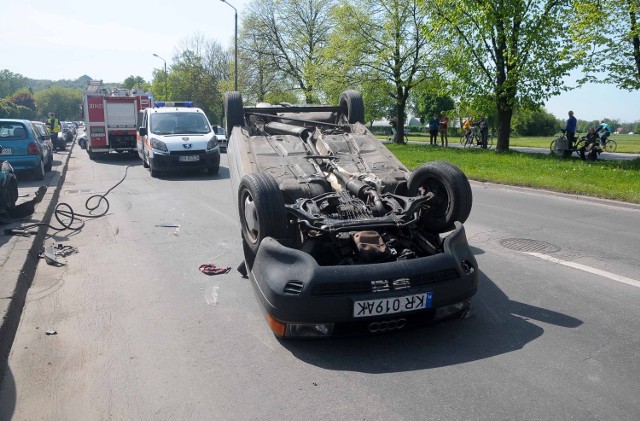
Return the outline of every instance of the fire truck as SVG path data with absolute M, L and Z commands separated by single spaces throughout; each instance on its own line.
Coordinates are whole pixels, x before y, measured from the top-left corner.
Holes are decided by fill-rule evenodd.
M 117 88 L 108 90 L 101 81 L 88 81 L 84 91 L 83 106 L 86 136 L 86 148 L 90 159 L 95 159 L 97 155 L 113 152 L 137 152 L 137 141 L 138 115 L 139 111 L 153 105 L 149 95 L 135 91 Z

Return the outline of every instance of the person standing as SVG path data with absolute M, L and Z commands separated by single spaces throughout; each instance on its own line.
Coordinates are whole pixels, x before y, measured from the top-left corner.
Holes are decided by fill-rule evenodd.
M 481 117 L 478 123 L 478 127 L 480 132 L 480 136 L 481 148 L 486 149 L 488 145 L 488 122 L 485 116 L 481 116 Z
M 440 121 L 437 114 L 438 113 L 434 113 L 432 118 L 429 121 L 430 141 L 430 145 L 434 145 L 437 146 L 437 137 L 440 124 Z
M 59 141 L 58 138 L 61 126 L 59 119 L 57 119 L 54 112 L 49 112 L 49 118 L 46 123 L 51 133 L 51 141 L 53 146 L 55 150 L 61 149 L 62 150 L 66 150 L 66 140 L 63 140 L 65 146 L 61 147 L 58 146 Z
M 573 150 L 575 140 L 575 136 L 577 124 L 577 120 L 574 116 L 573 110 L 568 112 L 569 117 L 566 123 L 565 132 L 568 142 L 568 148 Z
M 442 146 L 447 147 L 448 145 L 448 132 L 447 134 L 448 126 L 448 118 L 445 113 L 442 113 L 442 115 L 439 122 L 439 129 L 441 138 L 441 142 Z

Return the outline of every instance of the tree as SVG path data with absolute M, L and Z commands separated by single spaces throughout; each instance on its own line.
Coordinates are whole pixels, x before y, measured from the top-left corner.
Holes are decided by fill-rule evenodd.
M 35 115 L 37 109 L 34 94 L 27 89 L 21 89 L 9 97 L 8 100 L 16 105 L 25 107 L 31 109 Z
M 130 75 L 130 76 L 126 78 L 123 82 L 123 86 L 127 89 L 145 89 L 145 86 L 149 86 L 141 76 L 136 76 Z
M 199 107 L 203 109 L 212 123 L 220 124 L 222 120 L 223 108 L 223 102 L 222 86 L 228 82 L 230 78 L 229 68 L 230 58 L 228 52 L 224 50 L 220 44 L 213 40 L 208 40 L 201 34 L 197 33 L 182 41 L 173 58 L 173 63 L 170 67 L 169 81 L 170 89 L 170 97 L 176 100 L 191 100 Z M 154 90 L 157 85 L 154 77 Z
M 404 128 L 408 100 L 412 89 L 433 74 L 434 64 L 438 56 L 433 45 L 428 43 L 422 29 L 427 19 L 425 10 L 419 7 L 416 0 L 374 0 L 353 0 L 335 8 L 334 12 L 337 20 L 336 29 L 331 36 L 331 46 L 328 50 L 334 58 L 325 67 L 333 68 L 358 84 L 377 84 L 388 89 L 385 94 L 394 100 L 397 136 L 396 142 L 404 143 Z
M 445 0 L 422 0 L 434 13 L 433 18 L 425 28 L 426 34 L 432 34 L 439 30 L 439 40 L 450 47 L 452 54 L 446 56 L 447 69 L 454 75 L 458 91 L 469 97 L 491 96 L 497 112 L 498 134 L 497 151 L 509 150 L 509 141 L 513 111 L 519 105 L 540 104 L 551 96 L 559 93 L 563 88 L 563 77 L 576 67 L 583 56 L 580 49 L 574 45 L 566 28 L 570 26 L 572 3 L 565 0 L 498 0 L 494 2 L 482 2 L 475 0 L 461 0 L 455 3 Z
M 78 89 L 65 88 L 53 86 L 45 90 L 37 92 L 34 94 L 38 108 L 38 119 L 45 119 L 49 112 L 56 112 L 56 117 L 62 120 L 76 120 L 80 118 L 80 113 L 82 101 L 82 90 Z
M 264 48 L 260 50 L 263 58 L 269 62 L 268 66 L 276 70 L 276 78 L 281 79 L 286 78 L 291 85 L 301 92 L 306 103 L 319 102 L 316 90 L 317 80 L 317 70 L 322 64 L 321 50 L 325 47 L 330 32 L 334 25 L 330 18 L 329 12 L 334 0 L 254 0 L 246 9 L 246 16 L 243 20 L 243 26 L 249 29 L 244 32 L 245 36 L 258 38 Z
M 28 79 L 20 74 L 13 73 L 6 69 L 2 69 L 4 70 L 0 70 L 0 99 L 8 96 L 23 88 L 28 87 Z
M 636 0 L 586 0 L 575 3 L 577 23 L 571 27 L 574 38 L 579 45 L 592 50 L 590 57 L 583 70 L 587 73 L 584 81 L 611 83 L 622 89 L 631 90 L 640 90 L 640 2 Z

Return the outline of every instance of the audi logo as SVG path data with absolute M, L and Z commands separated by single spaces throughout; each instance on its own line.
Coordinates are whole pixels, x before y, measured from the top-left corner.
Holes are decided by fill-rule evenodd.
M 382 332 L 402 329 L 406 324 L 407 320 L 403 318 L 399 318 L 401 319 L 388 320 L 377 322 L 373 322 L 368 325 L 368 330 L 372 333 Z

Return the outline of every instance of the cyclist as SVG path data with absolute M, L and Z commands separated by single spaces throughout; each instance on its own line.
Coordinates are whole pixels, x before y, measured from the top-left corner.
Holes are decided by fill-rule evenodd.
M 588 159 L 593 161 L 597 160 L 598 155 L 602 150 L 599 141 L 599 137 L 595 128 L 590 126 L 588 133 L 585 137 L 586 142 L 578 151 L 582 160 L 585 160 L 588 156 Z
M 606 144 L 606 142 L 611 133 L 611 131 L 608 124 L 603 120 L 595 131 L 600 137 L 600 143 L 603 148 Z
M 474 124 L 473 118 L 469 118 L 464 121 L 463 126 L 465 141 L 466 142 L 468 142 L 470 137 L 472 133 L 471 128 Z

